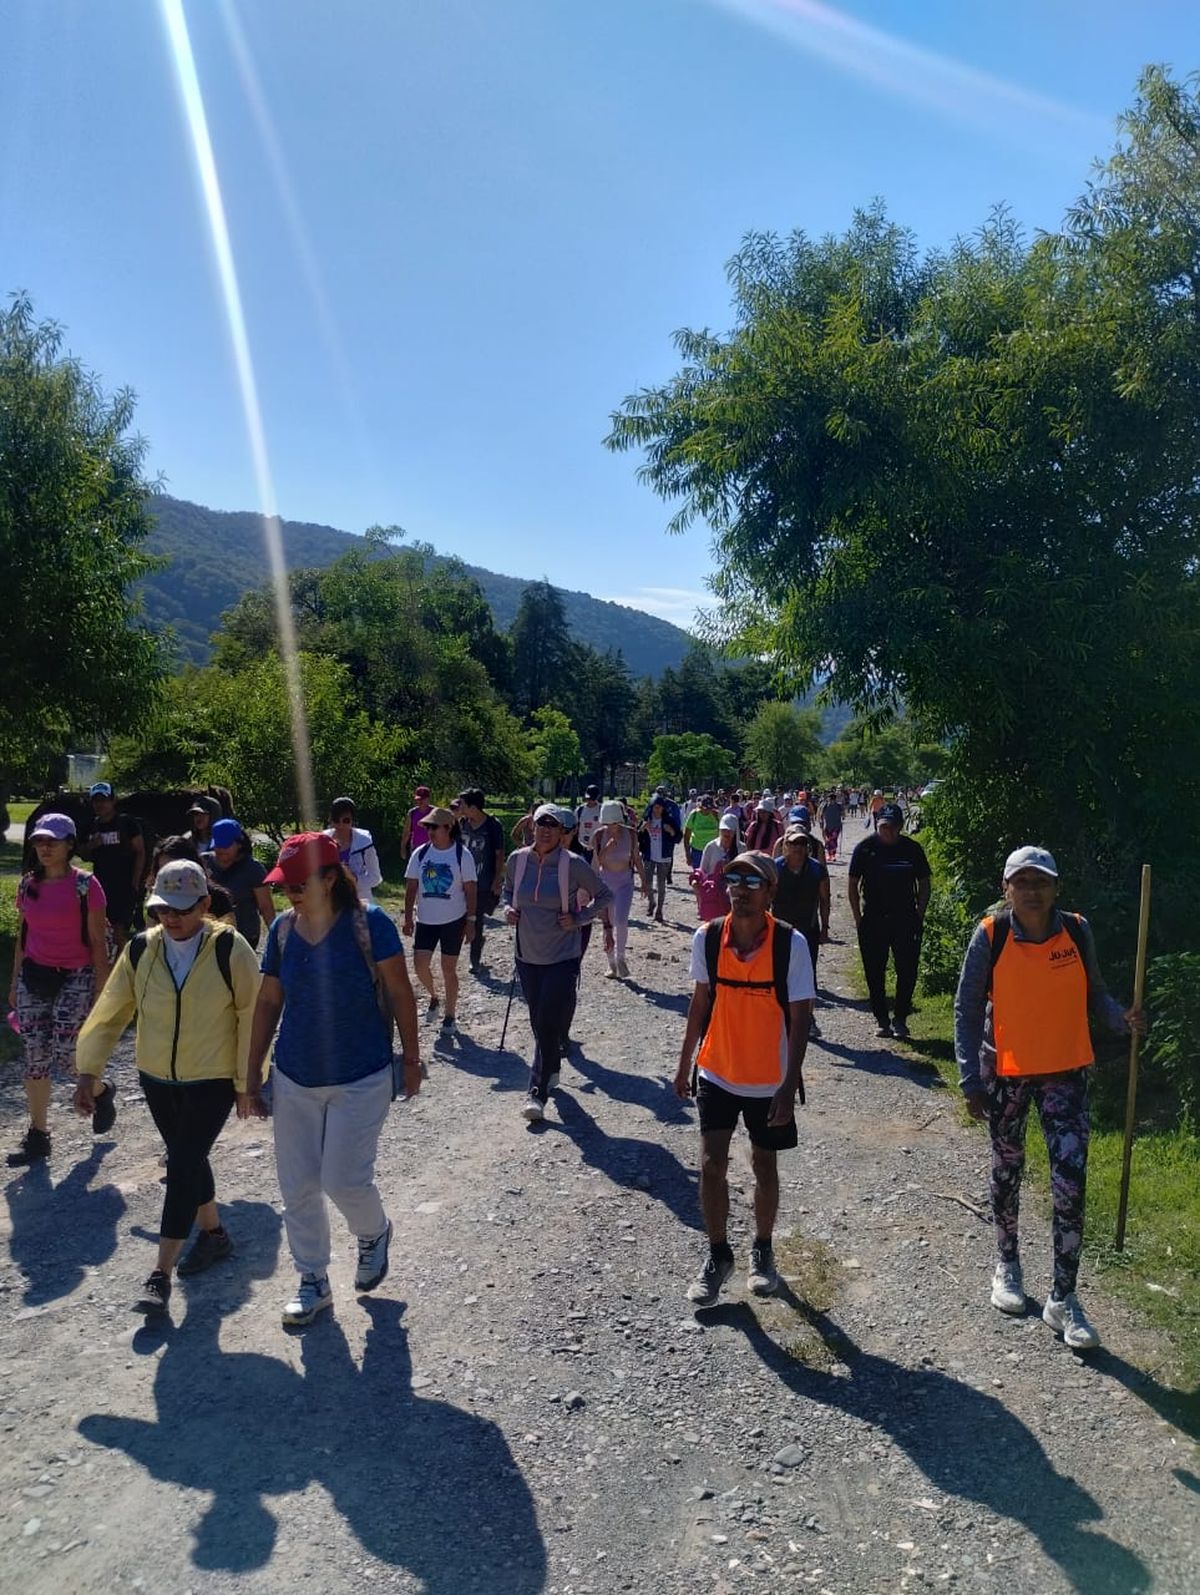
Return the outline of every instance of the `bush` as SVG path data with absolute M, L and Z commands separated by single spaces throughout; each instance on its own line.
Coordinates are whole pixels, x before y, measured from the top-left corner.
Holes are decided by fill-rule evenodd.
M 1179 953 L 1159 956 L 1149 963 L 1147 973 L 1148 1006 L 1152 1019 L 1152 1028 L 1143 1053 L 1151 1081 L 1156 1074 L 1166 1081 L 1177 1096 L 1183 1109 L 1194 1120 L 1200 1116 L 1200 953 Z
M 919 974 L 922 991 L 929 996 L 951 993 L 956 989 L 963 957 L 977 919 L 971 912 L 964 888 L 957 882 L 936 881 L 936 877 L 927 911 L 921 948 Z

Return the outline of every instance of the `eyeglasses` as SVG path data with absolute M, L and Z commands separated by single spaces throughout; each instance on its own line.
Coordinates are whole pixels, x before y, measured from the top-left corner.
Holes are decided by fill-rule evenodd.
M 764 887 L 768 884 L 761 875 L 738 872 L 732 872 L 726 871 L 722 877 L 725 883 L 730 886 L 743 888 L 754 891 Z
M 437 822 L 428 826 L 428 830 L 452 829 L 452 825 L 447 822 Z
M 560 822 L 549 817 L 543 817 L 535 819 L 534 824 L 538 827 L 545 827 L 562 828 Z
M 184 918 L 190 915 L 202 906 L 204 899 L 199 899 L 187 908 L 176 908 L 168 906 L 161 907 L 156 911 L 161 919 L 171 919 Z

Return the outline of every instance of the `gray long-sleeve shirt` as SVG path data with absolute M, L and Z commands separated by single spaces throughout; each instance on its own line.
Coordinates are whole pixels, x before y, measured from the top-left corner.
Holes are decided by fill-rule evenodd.
M 976 929 L 965 954 L 955 998 L 954 1011 L 955 1056 L 959 1067 L 961 1088 L 966 1096 L 978 1091 L 995 1075 L 995 1053 L 992 1004 L 990 998 L 991 974 L 991 945 L 982 923 Z M 1088 987 L 1088 1009 L 1107 1028 L 1117 1033 L 1128 1033 L 1122 1005 L 1108 993 L 1099 967 L 1092 931 L 1087 921 L 1080 916 L 1078 923 Z M 1064 929 L 1061 913 L 1054 909 L 1046 941 Z M 1013 914 L 1010 933 L 1015 941 L 1032 941 Z
M 577 924 L 569 931 L 562 930 L 557 921 L 562 911 L 559 886 L 559 861 L 563 851 L 560 847 L 540 858 L 532 848 L 519 849 L 507 859 L 502 899 L 504 905 L 517 907 L 520 913 L 517 935 L 518 958 L 527 963 L 547 965 L 581 957 L 580 927 L 590 922 L 614 899 L 611 889 L 581 856 L 570 853 L 568 902 Z M 518 900 L 513 900 L 517 861 L 522 854 L 527 855 Z M 577 906 L 579 892 L 592 899 L 582 908 Z

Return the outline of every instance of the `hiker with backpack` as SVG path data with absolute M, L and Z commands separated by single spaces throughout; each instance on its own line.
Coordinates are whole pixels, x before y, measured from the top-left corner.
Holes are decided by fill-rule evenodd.
M 565 813 L 556 806 L 545 802 L 533 813 L 534 839 L 532 846 L 518 849 L 508 858 L 502 895 L 506 922 L 516 928 L 515 964 L 528 1009 L 535 1047 L 529 1091 L 521 1115 L 531 1124 L 543 1119 L 549 1095 L 558 1087 L 563 1037 L 568 1036 L 574 1012 L 581 956 L 581 930 L 612 904 L 613 891 L 586 860 L 566 847 Z M 581 907 L 580 894 L 588 899 Z
M 357 1242 L 356 1291 L 372 1291 L 387 1276 L 391 1230 L 374 1178 L 378 1138 L 394 1095 L 415 1096 L 421 1085 L 417 1011 L 400 937 L 391 918 L 380 907 L 360 903 L 356 880 L 340 861 L 336 842 L 322 833 L 302 833 L 286 840 L 267 882 L 282 885 L 292 906 L 274 921 L 265 946 L 248 1063 L 248 1114 L 261 1102 L 263 1066 L 278 1026 L 271 1077 L 275 1153 L 288 1242 L 300 1282 L 281 1312 L 284 1326 L 305 1327 L 333 1303 L 328 1274 L 331 1240 L 326 1197 L 340 1210 Z M 393 1021 L 400 1029 L 403 1063 L 400 1081 L 393 1068 Z
M 1008 855 L 1003 872 L 1004 905 L 983 918 L 967 947 L 955 999 L 955 1052 L 967 1108 L 973 1118 L 987 1121 L 992 1147 L 990 1190 L 998 1254 L 991 1289 L 991 1304 L 1004 1313 L 1024 1315 L 1027 1305 L 1018 1243 L 1018 1215 L 1029 1107 L 1036 1106 L 1048 1150 L 1053 1211 L 1053 1281 L 1041 1317 L 1075 1351 L 1098 1347 L 1099 1336 L 1079 1305 L 1076 1286 L 1083 1237 L 1089 1131 L 1088 1076 L 1094 1057 L 1088 1022 L 1089 1012 L 1111 1032 L 1144 1034 L 1147 1027 L 1142 1011 L 1124 1007 L 1105 989 L 1088 920 L 1057 908 L 1058 872 L 1054 857 L 1043 848 L 1026 844 Z
M 250 1110 L 247 1062 L 259 978 L 253 950 L 236 931 L 211 921 L 208 881 L 200 865 L 184 859 L 163 865 L 147 902 L 160 922 L 129 940 L 81 1031 L 77 1051 L 79 1079 L 74 1105 L 81 1114 L 94 1114 L 99 1076 L 130 1021 L 136 1024 L 136 1061 L 145 1102 L 167 1150 L 166 1177 L 156 1264 L 142 1288 L 135 1309 L 157 1316 L 168 1309 L 173 1269 L 184 1275 L 196 1274 L 231 1255 L 233 1243 L 221 1223 L 209 1155 L 234 1106 Z M 194 1224 L 198 1227 L 195 1240 L 183 1254 Z
M 809 950 L 815 993 L 817 964 L 821 945 L 828 942 L 831 905 L 829 869 L 820 856 L 821 848 L 816 838 L 801 825 L 793 824 L 786 830 L 781 846 L 781 857 L 776 860 L 779 876 L 773 907 L 775 917 L 789 924 L 804 936 Z M 817 1038 L 820 1032 L 814 1016 L 810 1028 L 810 1035 Z
M 148 861 L 148 849 L 142 825 L 135 816 L 118 812 L 113 788 L 109 782 L 97 782 L 89 790 L 92 813 L 87 829 L 79 839 L 79 855 L 92 863 L 94 872 L 104 890 L 106 902 L 106 915 L 115 951 L 120 952 L 140 912 Z
M 604 943 L 608 968 L 605 978 L 628 979 L 630 972 L 626 957 L 629 923 L 633 903 L 635 874 L 644 895 L 649 896 L 649 879 L 638 843 L 635 829 L 628 824 L 624 807 L 619 801 L 607 800 L 602 804 L 599 827 L 593 836 L 593 864 L 601 881 L 608 886 L 613 899 L 604 912 Z
M 381 884 L 383 876 L 377 849 L 371 832 L 355 824 L 357 811 L 354 800 L 347 796 L 335 798 L 329 809 L 329 824 L 325 832 L 337 842 L 341 859 L 356 879 L 361 901 L 371 904 L 373 888 Z
M 109 972 L 104 891 L 96 877 L 71 865 L 76 839 L 75 822 L 66 814 L 48 813 L 36 820 L 29 839 L 37 860 L 34 868 L 20 879 L 17 891 L 19 933 L 8 997 L 10 1020 L 20 1035 L 29 1125 L 17 1148 L 6 1158 L 9 1167 L 26 1167 L 47 1159 L 51 1151 L 49 1116 L 53 1073 L 74 1073 L 76 1036 Z M 110 1082 L 98 1096 L 92 1123 L 96 1134 L 107 1134 L 115 1118 L 116 1099 Z
M 796 1146 L 795 1098 L 805 1103 L 802 1070 L 815 991 L 805 938 L 771 913 L 779 873 L 766 852 L 744 851 L 723 870 L 731 904 L 730 915 L 699 928 L 693 936 L 690 973 L 693 989 L 674 1087 L 677 1097 L 696 1096 L 702 1141 L 700 1200 L 710 1253 L 686 1297 L 697 1308 L 714 1306 L 735 1265 L 727 1234 L 729 1197 L 727 1173 L 730 1143 L 740 1117 L 750 1138 L 754 1182 L 754 1236 L 747 1284 L 753 1295 L 770 1296 L 779 1286 L 773 1251 L 773 1232 L 779 1201 L 777 1153 Z
M 704 846 L 697 866 L 688 878 L 696 897 L 698 918 L 703 923 L 729 913 L 730 904 L 723 878 L 724 869 L 740 852 L 738 820 L 736 814 L 726 813 L 720 817 L 717 835 Z
M 459 988 L 458 961 L 465 935 L 474 938 L 477 912 L 477 871 L 473 853 L 465 846 L 451 810 L 438 806 L 424 817 L 430 840 L 414 848 L 405 870 L 404 935 L 413 939 L 415 976 L 428 995 L 427 1018 L 435 1017 L 440 1004 L 432 973 L 433 953 L 439 949 L 445 996 L 441 1032 L 447 1038 L 454 1035 Z

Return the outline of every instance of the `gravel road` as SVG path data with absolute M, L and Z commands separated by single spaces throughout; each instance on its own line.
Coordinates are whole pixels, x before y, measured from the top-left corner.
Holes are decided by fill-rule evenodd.
M 1200 1591 L 1200 1432 L 1154 1376 L 1168 1350 L 1085 1276 L 1080 1289 L 1107 1345 L 1086 1360 L 1063 1349 L 1038 1317 L 1010 1321 L 990 1308 L 985 1138 L 960 1124 L 953 1096 L 893 1044 L 880 1044 L 848 978 L 849 943 L 825 951 L 821 1041 L 810 1047 L 799 1151 L 785 1155 L 778 1248 L 787 1287 L 775 1302 L 749 1302 L 743 1284 L 750 1232 L 748 1155 L 735 1143 L 731 1234 L 740 1268 L 720 1308 L 693 1316 L 682 1293 L 705 1253 L 697 1206 L 695 1113 L 670 1092 L 685 1006 L 691 894 L 674 890 L 666 927 L 634 923 L 627 985 L 604 980 L 597 946 L 587 959 L 573 1055 L 546 1124 L 530 1129 L 519 1116 L 530 1048 L 523 1010 L 515 1003 L 506 1052 L 497 1052 L 511 963 L 507 936 L 489 937 L 490 972 L 463 980 L 459 1041 L 431 1053 L 431 1079 L 418 1100 L 393 1110 L 380 1149 L 381 1186 L 395 1225 L 391 1275 L 374 1299 L 352 1295 L 353 1245 L 343 1236 L 333 1272 L 337 1308 L 305 1333 L 283 1332 L 278 1312 L 291 1287 L 267 1127 L 230 1123 L 214 1158 L 236 1258 L 176 1288 L 169 1327 L 146 1329 L 128 1305 L 150 1266 L 161 1193 L 157 1143 L 126 1052 L 116 1139 L 100 1143 L 57 1107 L 53 1166 L 7 1180 L 0 1287 L 0 1583 L 23 1595 L 136 1589 L 175 1592 L 425 1590 L 429 1595 L 804 1590 L 850 1595 L 918 1588 L 1095 1595 Z M 1024 1253 L 1031 1290 L 1048 1285 L 1049 1225 L 1028 1199 Z M 10 1077 L 0 1096 L 6 1146 L 21 1128 L 20 1083 Z M 847 937 L 843 868 L 834 867 L 835 935 Z

